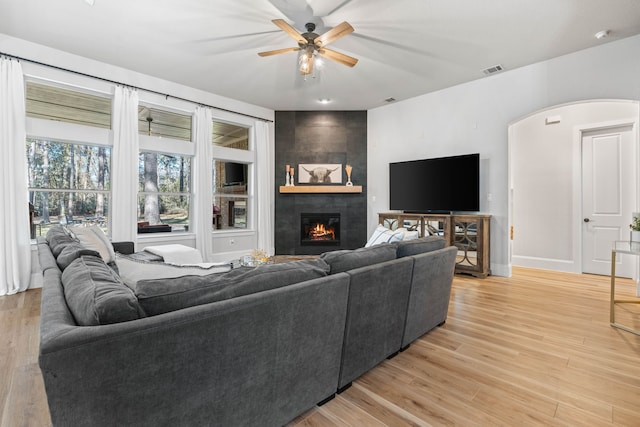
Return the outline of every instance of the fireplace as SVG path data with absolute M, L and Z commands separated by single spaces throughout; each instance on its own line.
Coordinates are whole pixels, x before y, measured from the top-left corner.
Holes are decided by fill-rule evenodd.
M 340 213 L 300 213 L 301 230 L 300 235 L 300 242 L 301 246 L 325 245 L 340 245 Z

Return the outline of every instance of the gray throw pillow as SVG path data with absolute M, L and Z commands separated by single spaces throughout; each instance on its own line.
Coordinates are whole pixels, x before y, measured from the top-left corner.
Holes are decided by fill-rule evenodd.
M 78 325 L 85 326 L 91 326 L 115 323 L 138 319 L 144 317 L 144 313 L 140 307 L 133 291 L 122 282 L 114 271 L 104 263 L 100 257 L 85 255 L 74 260 L 64 271 L 61 278 L 66 302 Z
M 427 236 L 421 238 L 412 240 L 395 242 L 394 244 L 397 248 L 397 257 L 400 258 L 419 254 L 444 248 L 446 245 L 446 241 L 443 237 L 437 236 Z
M 350 270 L 391 260 L 396 259 L 396 248 L 394 244 L 388 243 L 382 243 L 373 246 L 351 250 L 343 250 L 326 252 L 321 255 L 321 259 L 330 264 L 330 273 L 333 274 Z
M 100 257 L 99 252 L 90 249 L 86 249 L 83 245 L 78 242 L 71 242 L 66 245 L 59 254 L 56 259 L 57 264 L 60 270 L 63 271 L 76 259 L 84 255 L 90 255 Z
M 328 275 L 329 267 L 324 261 L 318 259 L 295 261 L 278 264 L 261 265 L 255 268 L 243 267 L 235 269 L 227 273 L 220 273 L 201 276 L 194 275 L 172 278 L 163 278 L 137 281 L 135 292 L 142 307 L 148 316 L 159 314 L 184 308 L 242 296 L 285 286 Z
M 52 253 L 56 258 L 68 244 L 78 241 L 74 239 L 64 230 L 63 226 L 55 226 L 50 228 L 45 237 L 48 243 Z

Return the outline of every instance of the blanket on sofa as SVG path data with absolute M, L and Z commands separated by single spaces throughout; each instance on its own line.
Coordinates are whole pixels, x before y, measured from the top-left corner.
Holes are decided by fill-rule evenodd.
M 144 251 L 157 255 L 162 256 L 166 263 L 181 265 L 199 265 L 203 263 L 202 256 L 198 250 L 181 244 L 168 244 L 170 245 L 152 246 L 144 247 Z M 203 267 L 207 266 L 201 265 Z

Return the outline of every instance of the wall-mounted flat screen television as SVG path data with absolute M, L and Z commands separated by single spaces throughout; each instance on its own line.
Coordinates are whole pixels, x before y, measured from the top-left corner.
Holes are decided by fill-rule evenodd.
M 390 209 L 416 213 L 470 211 L 479 211 L 480 207 L 479 186 L 479 154 L 472 154 L 389 163 L 389 173 Z

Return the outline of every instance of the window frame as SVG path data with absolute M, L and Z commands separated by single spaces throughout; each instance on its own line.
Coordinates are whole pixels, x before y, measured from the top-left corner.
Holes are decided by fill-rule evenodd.
M 195 134 L 194 129 L 193 111 L 183 109 L 170 105 L 160 104 L 150 99 L 139 99 L 139 105 L 157 110 L 162 110 L 172 113 L 188 115 L 192 118 L 191 129 L 192 140 L 190 141 L 157 135 L 146 135 L 139 132 L 139 155 L 146 152 L 162 155 L 189 157 L 191 162 L 190 191 L 186 193 L 151 192 L 137 191 L 136 204 L 139 197 L 146 194 L 156 194 L 159 196 L 180 196 L 187 195 L 189 198 L 189 223 L 191 226 L 192 220 L 194 202 L 193 183 L 194 178 L 193 173 L 193 167 L 196 160 L 196 153 L 195 144 L 193 140 Z M 192 226 L 188 230 L 175 232 L 182 236 L 196 233 Z M 137 239 L 151 238 L 153 233 L 137 233 Z M 138 190 L 138 182 L 136 181 L 135 185 Z M 139 218 L 135 218 L 136 223 Z
M 216 188 L 212 188 L 212 203 L 215 204 L 215 199 L 218 197 L 230 199 L 242 199 L 246 200 L 246 228 L 234 228 L 216 229 L 212 226 L 212 233 L 217 234 L 231 233 L 235 234 L 244 233 L 255 233 L 256 229 L 256 199 L 255 195 L 256 179 L 255 181 L 257 159 L 255 147 L 254 128 L 255 124 L 252 120 L 222 113 L 213 115 L 212 121 L 225 123 L 245 128 L 247 129 L 248 145 L 247 150 L 219 146 L 213 143 L 213 135 L 210 140 L 211 148 L 211 157 L 210 161 L 212 174 L 216 174 L 213 168 L 215 161 L 222 162 L 229 162 L 242 163 L 247 165 L 247 190 L 246 194 L 241 194 L 217 193 Z
M 26 147 L 27 139 L 37 139 L 78 145 L 101 146 L 108 147 L 113 153 L 113 138 L 111 129 L 61 121 L 57 121 L 50 119 L 38 118 L 25 115 L 25 139 L 22 147 Z M 43 79 L 33 78 L 25 78 L 25 85 L 31 82 L 53 86 L 63 89 L 112 99 L 112 94 L 98 90 L 94 90 L 72 85 L 67 85 Z M 48 189 L 28 188 L 28 191 L 52 192 L 99 193 L 105 194 L 108 200 L 109 209 L 112 209 L 112 199 L 111 184 L 108 190 Z M 110 212 L 106 223 L 107 235 L 111 235 L 111 217 Z M 114 177 L 110 175 L 110 185 Z

